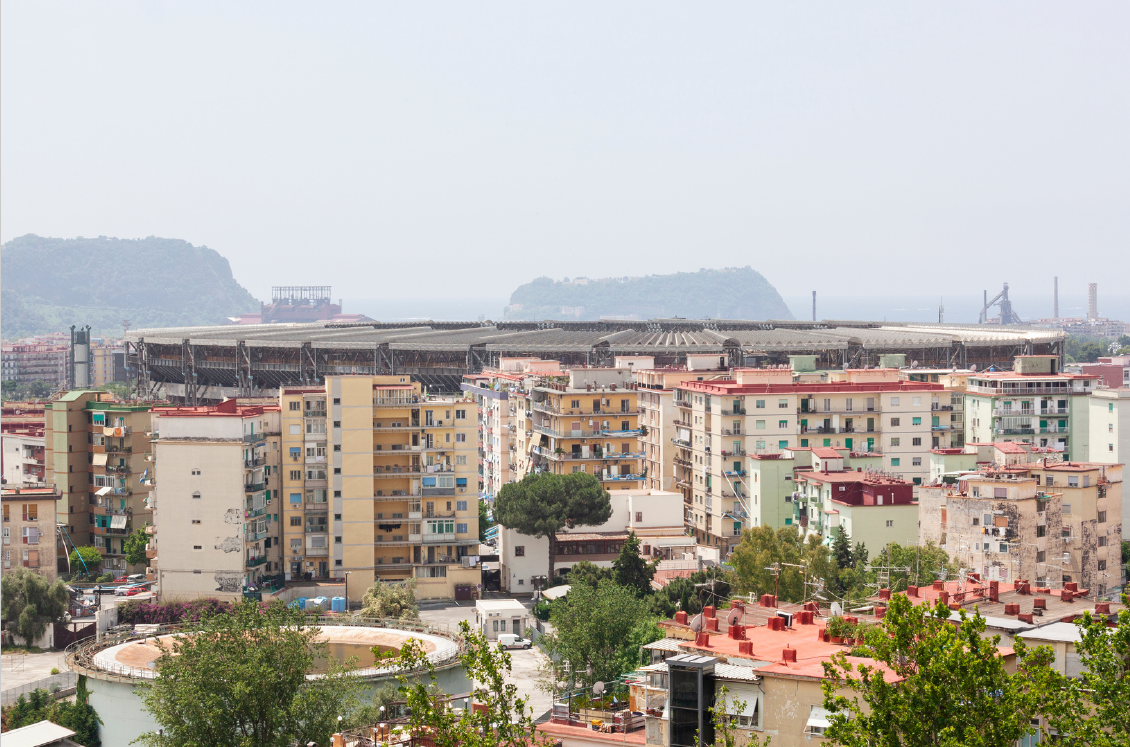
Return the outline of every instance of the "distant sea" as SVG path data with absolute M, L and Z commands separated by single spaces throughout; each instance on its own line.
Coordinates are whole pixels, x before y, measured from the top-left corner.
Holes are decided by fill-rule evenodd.
M 381 321 L 415 321 L 429 319 L 440 321 L 500 320 L 509 298 L 378 298 L 345 298 L 343 312 L 360 313 Z M 924 295 L 914 296 L 823 296 L 817 295 L 817 318 L 824 319 L 888 321 L 937 322 L 939 298 Z M 945 307 L 944 322 L 959 324 L 977 323 L 982 301 L 980 296 L 956 295 L 943 298 Z M 1052 296 L 1010 294 L 1010 302 L 1024 321 L 1052 317 Z M 1130 321 L 1130 294 L 1104 295 L 1100 287 L 1099 315 L 1122 321 Z M 1078 294 L 1073 295 L 1060 292 L 1060 317 L 1086 317 L 1086 296 Z M 783 296 L 796 320 L 811 320 L 811 296 Z

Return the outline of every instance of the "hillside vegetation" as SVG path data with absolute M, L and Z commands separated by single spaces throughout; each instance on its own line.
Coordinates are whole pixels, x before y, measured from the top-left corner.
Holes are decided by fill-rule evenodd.
M 593 279 L 579 278 L 557 282 L 545 276 L 521 286 L 513 292 L 504 318 L 510 320 L 595 320 L 602 317 L 669 318 L 676 316 L 695 319 L 708 318 L 761 320 L 766 319 L 792 320 L 793 316 L 777 290 L 758 272 L 746 267 L 639 277 Z
M 14 339 L 33 334 L 64 331 L 71 325 L 91 325 L 94 335 L 121 335 L 123 319 L 129 319 L 133 328 L 224 323 L 227 317 L 259 309 L 259 302 L 234 279 L 228 260 L 207 246 L 194 246 L 183 240 L 149 237 L 144 239 L 90 238 L 61 239 L 28 235 L 9 241 L 0 248 L 0 287 L 2 294 L 0 321 L 3 339 Z

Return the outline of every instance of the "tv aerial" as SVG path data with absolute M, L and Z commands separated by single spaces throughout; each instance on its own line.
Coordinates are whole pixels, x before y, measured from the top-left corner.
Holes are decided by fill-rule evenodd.
M 704 626 L 704 620 L 702 615 L 698 614 L 691 620 L 689 626 L 692 632 L 696 633 L 701 631 Z

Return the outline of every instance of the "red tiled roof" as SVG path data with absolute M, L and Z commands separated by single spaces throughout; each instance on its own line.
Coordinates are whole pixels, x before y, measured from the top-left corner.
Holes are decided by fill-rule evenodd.
M 843 454 L 831 447 L 816 447 L 811 449 L 812 454 L 818 458 L 829 459 L 834 459 L 843 458 Z

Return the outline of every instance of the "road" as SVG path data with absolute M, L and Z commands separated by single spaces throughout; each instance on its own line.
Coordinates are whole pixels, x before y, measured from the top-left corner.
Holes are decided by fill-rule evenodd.
M 535 718 L 550 710 L 552 700 L 550 695 L 540 688 L 538 672 L 540 663 L 546 659 L 535 647 L 528 650 L 511 650 L 511 672 L 506 682 L 516 685 L 519 697 L 528 697 L 530 708 Z M 474 602 L 420 603 L 420 616 L 422 620 L 435 624 L 455 626 L 463 620 L 473 624 L 474 614 Z M 506 599 L 510 596 L 491 594 L 487 598 Z M 531 599 L 519 599 L 528 609 L 532 604 Z

